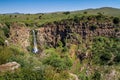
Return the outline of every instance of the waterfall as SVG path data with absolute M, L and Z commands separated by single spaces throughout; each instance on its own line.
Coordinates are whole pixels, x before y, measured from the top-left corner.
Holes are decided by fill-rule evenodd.
M 33 53 L 37 53 L 38 51 L 36 38 L 34 29 L 33 31 L 32 29 L 33 33 L 33 42 L 34 44 L 33 49 Z

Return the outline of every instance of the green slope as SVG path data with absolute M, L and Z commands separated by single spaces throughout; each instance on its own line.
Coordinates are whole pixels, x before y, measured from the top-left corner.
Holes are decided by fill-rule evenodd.
M 103 8 L 93 9 L 88 9 L 80 11 L 76 11 L 76 13 L 84 13 L 86 10 L 87 14 L 96 14 L 101 13 L 105 15 L 112 16 L 120 16 L 120 9 L 116 8 L 108 7 L 101 7 Z
M 101 13 L 108 16 L 115 16 L 120 17 L 120 9 L 107 7 L 102 7 L 104 8 L 93 9 L 89 9 L 77 11 L 73 11 L 68 14 L 65 14 L 65 12 L 61 12 L 49 13 L 32 14 L 0 14 L 0 23 L 4 23 L 15 22 L 24 22 L 24 23 L 29 25 L 27 26 L 34 26 L 31 24 L 36 24 L 37 26 L 40 25 L 50 22 L 57 21 L 64 19 L 73 18 L 74 16 L 78 16 L 79 17 L 85 15 L 83 16 L 90 15 L 98 15 L 96 14 Z M 87 14 L 84 13 L 87 12 Z

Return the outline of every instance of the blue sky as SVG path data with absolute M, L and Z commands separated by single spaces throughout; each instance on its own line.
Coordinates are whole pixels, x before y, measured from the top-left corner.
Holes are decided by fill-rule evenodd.
M 11 13 L 15 12 L 26 13 L 39 13 L 50 12 L 65 11 L 70 11 L 81 10 L 91 8 L 109 7 L 111 7 L 120 8 L 120 0 L 0 0 L 0 13 Z

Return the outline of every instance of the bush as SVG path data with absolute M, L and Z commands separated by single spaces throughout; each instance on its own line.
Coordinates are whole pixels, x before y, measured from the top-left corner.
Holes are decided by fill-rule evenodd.
M 63 14 L 67 15 L 71 13 L 69 12 L 63 12 Z
M 69 75 L 67 71 L 61 71 L 58 73 L 54 67 L 50 66 L 46 66 L 45 69 L 45 71 L 44 76 L 45 80 L 68 80 L 69 79 Z
M 74 16 L 74 22 L 79 23 L 80 19 L 78 16 Z
M 85 14 L 87 14 L 87 11 L 84 11 L 86 12 L 82 12 Z
M 93 25 L 88 28 L 93 31 L 97 29 L 97 26 L 95 25 Z
M 1 47 L 0 52 L 0 64 L 3 64 L 7 62 L 10 58 L 12 54 L 12 52 L 9 48 L 5 47 Z
M 120 21 L 120 19 L 118 17 L 114 17 L 116 18 L 113 18 L 113 22 L 114 24 L 118 24 Z
M 114 58 L 114 62 L 117 63 L 119 63 L 120 61 L 120 54 L 118 53 Z
M 4 46 L 2 45 L 4 45 L 4 40 L 1 36 L 0 39 L 0 45 Z
M 4 45 L 5 38 L 4 31 L 0 29 L 0 45 Z
M 111 54 L 106 52 L 107 53 L 102 53 L 100 57 L 100 60 L 101 64 L 107 64 L 110 59 L 111 59 L 112 55 Z
M 98 12 L 97 14 L 99 15 L 96 15 L 96 19 L 102 21 L 100 20 L 104 20 L 106 16 L 104 15 L 103 14 L 103 13 Z
M 41 70 L 33 70 L 30 68 L 24 68 L 22 69 L 17 71 L 13 73 L 12 72 L 8 72 L 6 73 L 2 76 L 0 76 L 0 80 L 45 80 L 44 75 L 44 70 L 40 69 Z
M 106 65 L 110 64 L 109 63 L 109 62 L 112 63 L 116 62 L 114 63 L 119 63 L 120 61 L 120 53 L 119 55 L 120 51 L 120 48 L 119 50 L 120 45 L 119 41 L 120 43 L 119 39 L 115 38 L 111 38 L 101 37 L 95 37 L 97 38 L 93 39 L 94 43 L 93 41 L 93 46 L 92 50 L 93 54 L 93 62 L 97 64 Z M 114 60 L 110 59 L 114 56 L 115 56 Z
M 10 31 L 8 27 L 6 26 L 7 27 L 3 27 L 2 30 L 4 31 L 4 35 L 8 38 L 9 37 L 9 33 Z
M 120 28 L 115 28 L 115 32 L 119 32 L 120 30 Z
M 60 56 L 54 54 L 52 55 L 51 55 L 44 60 L 43 63 L 49 65 L 53 66 L 54 67 L 59 70 L 64 70 L 68 69 L 72 66 L 72 62 L 69 57 L 61 58 L 60 57 Z
M 92 80 L 101 80 L 101 73 L 100 75 L 99 71 L 95 71 L 94 76 L 93 74 Z

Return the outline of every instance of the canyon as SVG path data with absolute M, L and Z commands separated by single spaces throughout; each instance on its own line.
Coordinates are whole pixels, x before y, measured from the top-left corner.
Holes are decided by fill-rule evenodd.
M 120 19 L 119 14 L 120 10 L 115 8 L 110 8 L 104 7 L 106 8 L 91 9 L 79 11 L 67 12 L 44 13 L 32 14 L 0 14 L 0 80 L 14 80 L 18 79 L 23 80 L 119 80 L 120 70 L 119 66 L 120 62 Z
M 87 40 L 91 41 L 94 37 L 98 36 L 113 37 L 118 37 L 119 39 L 120 35 L 120 30 L 116 31 L 117 27 L 118 29 L 119 27 L 115 25 L 111 22 L 100 22 L 94 21 L 84 22 L 80 21 L 77 23 L 76 23 L 71 20 L 63 20 L 63 21 L 51 23 L 46 24 L 39 28 L 37 28 L 35 29 L 36 33 L 38 47 L 39 45 L 42 49 L 45 46 L 54 47 L 54 48 L 58 46 L 59 46 L 59 42 L 62 42 L 63 46 L 69 46 L 70 44 L 74 44 L 76 45 L 81 43 L 80 39 L 81 40 L 83 41 Z M 32 29 L 29 28 L 24 25 L 18 24 L 19 23 L 15 23 L 11 25 L 10 30 L 10 36 L 9 40 L 11 44 L 17 45 L 21 47 L 22 49 L 26 50 L 27 47 L 31 45 L 30 38 L 32 30 Z

